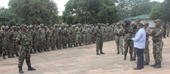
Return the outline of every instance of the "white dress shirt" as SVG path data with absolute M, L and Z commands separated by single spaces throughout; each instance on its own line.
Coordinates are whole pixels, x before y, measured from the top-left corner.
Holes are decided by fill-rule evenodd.
M 132 37 L 133 42 L 134 40 L 134 47 L 140 49 L 145 49 L 146 35 L 145 29 L 144 28 L 140 28 L 133 39 Z

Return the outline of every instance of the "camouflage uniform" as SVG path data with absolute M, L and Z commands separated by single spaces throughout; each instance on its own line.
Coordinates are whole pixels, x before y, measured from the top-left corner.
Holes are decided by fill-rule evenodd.
M 99 55 L 99 53 L 102 54 L 104 54 L 102 50 L 103 46 L 103 36 L 102 32 L 103 32 L 101 28 L 98 28 L 96 31 L 96 54 Z
M 115 39 L 117 47 L 117 52 L 119 55 L 120 51 L 123 55 L 123 36 L 124 30 L 122 26 L 121 28 L 121 24 L 118 28 L 118 25 L 115 30 Z
M 160 27 L 157 27 L 153 30 L 151 36 L 152 34 L 153 46 L 153 54 L 155 62 L 155 66 L 160 67 L 161 67 L 162 57 L 162 53 L 163 43 L 162 39 L 164 30 L 163 27 L 159 26 Z
M 16 40 L 17 40 L 18 45 L 19 43 L 19 55 L 18 62 L 19 72 L 22 73 L 23 73 L 22 68 L 24 60 L 25 59 L 26 59 L 26 63 L 28 67 L 28 70 L 32 70 L 33 68 L 31 67 L 30 56 L 31 45 L 30 47 L 31 44 L 31 40 L 33 39 L 29 36 L 31 34 L 28 32 L 21 31 L 18 35 Z
M 133 38 L 132 37 L 132 31 L 133 29 L 131 25 L 130 24 L 126 24 L 124 27 L 125 31 L 124 44 L 124 51 L 125 49 L 124 54 L 124 60 L 126 60 L 126 57 L 129 49 L 130 57 L 131 62 L 132 60 L 132 56 L 134 47 L 133 49 L 133 41 L 129 39 Z

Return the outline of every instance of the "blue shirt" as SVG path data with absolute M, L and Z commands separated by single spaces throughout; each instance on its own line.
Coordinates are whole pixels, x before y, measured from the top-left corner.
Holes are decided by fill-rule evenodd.
M 142 29 L 139 29 L 134 38 L 131 39 L 134 41 L 134 47 L 140 49 L 145 49 L 146 35 L 145 29 L 144 28 L 140 28 Z

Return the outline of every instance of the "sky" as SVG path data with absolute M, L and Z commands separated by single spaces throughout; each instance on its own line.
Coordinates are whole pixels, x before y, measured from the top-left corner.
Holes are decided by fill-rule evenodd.
M 65 8 L 65 4 L 66 4 L 68 0 L 54 0 L 54 1 L 57 5 L 59 13 L 59 15 L 62 15 L 62 11 L 63 12 Z M 0 0 L 0 7 L 3 7 L 8 8 L 8 4 L 9 0 Z M 156 1 L 163 2 L 165 0 L 150 0 L 152 1 Z

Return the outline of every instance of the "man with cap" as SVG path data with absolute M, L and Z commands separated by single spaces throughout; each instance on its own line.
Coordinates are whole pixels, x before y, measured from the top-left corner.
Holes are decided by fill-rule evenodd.
M 102 49 L 103 47 L 103 36 L 102 31 L 103 33 L 101 26 L 102 25 L 98 25 L 98 27 L 96 31 L 96 35 L 95 33 L 96 37 L 96 53 L 97 55 L 104 54 Z
M 27 35 L 29 35 L 26 29 L 26 26 L 22 26 L 21 29 L 21 31 L 18 35 L 16 39 L 16 41 L 19 45 L 19 52 L 18 63 L 19 73 L 24 73 L 22 69 L 23 63 L 24 63 L 24 59 L 26 59 L 26 63 L 28 67 L 28 70 L 31 71 L 36 70 L 31 66 L 31 62 L 30 57 L 31 57 L 30 52 L 30 42 L 31 44 L 30 39 L 29 37 L 31 37 Z
M 114 33 L 115 31 L 115 40 L 117 47 L 117 54 L 121 54 L 119 53 L 121 52 L 123 56 L 123 36 L 124 30 L 122 26 L 121 27 L 121 23 L 117 23 L 116 27 Z
M 151 34 L 153 42 L 153 54 L 155 62 L 155 64 L 151 66 L 153 66 L 155 68 L 161 68 L 162 58 L 162 53 L 163 43 L 162 39 L 164 30 L 163 27 L 162 27 L 160 22 L 161 22 L 158 18 L 155 22 L 156 26 L 156 28 L 152 30 Z

